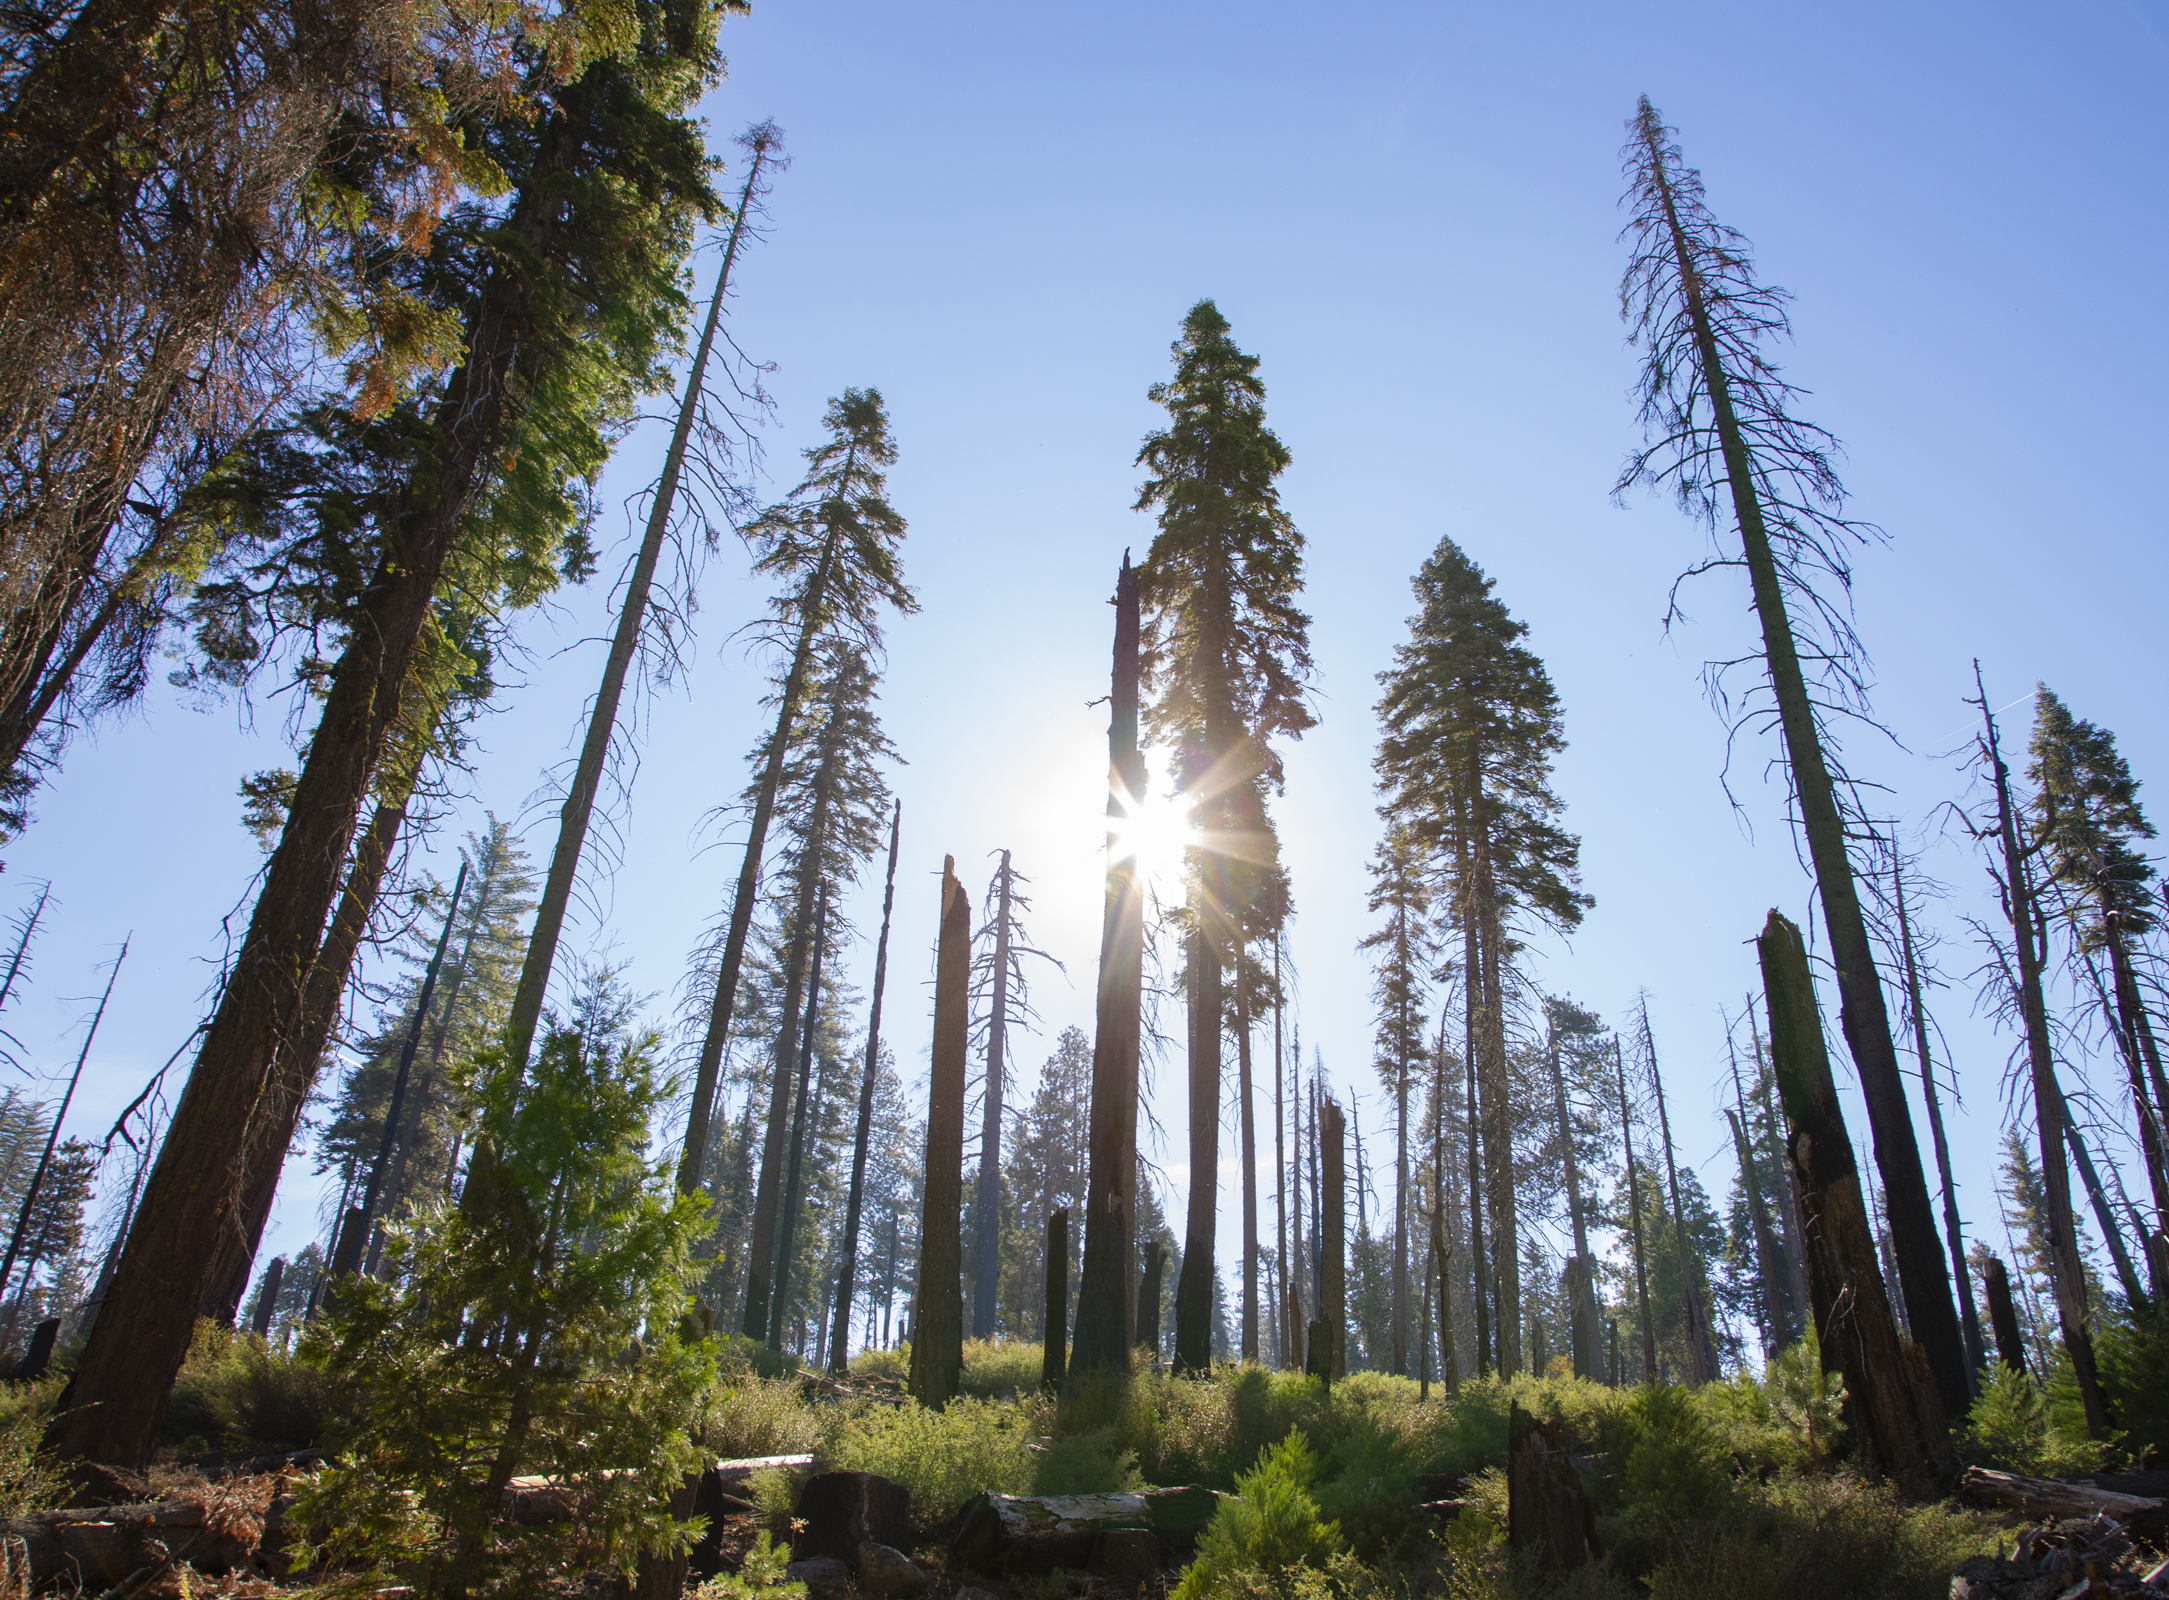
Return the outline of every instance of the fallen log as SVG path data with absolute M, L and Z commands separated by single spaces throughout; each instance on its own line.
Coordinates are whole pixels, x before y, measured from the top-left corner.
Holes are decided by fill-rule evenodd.
M 54 1586 L 103 1592 L 142 1571 L 182 1563 L 207 1576 L 253 1573 L 269 1564 L 258 1557 L 265 1538 L 265 1508 L 208 1498 L 41 1512 L 0 1525 L 0 1534 L 19 1543 L 28 1581 L 17 1592 Z
M 2098 1514 L 2110 1516 L 2134 1531 L 2157 1540 L 2169 1531 L 2169 1502 L 2104 1488 L 2088 1479 L 2042 1479 L 1977 1467 L 1967 1470 L 1958 1490 L 1964 1499 L 2017 1512 L 2030 1518 L 2084 1518 Z
M 499 1517 L 514 1523 L 528 1525 L 567 1520 L 572 1515 L 577 1489 L 552 1475 L 529 1475 L 511 1478 L 499 1500 Z M 744 1488 L 754 1474 L 768 1468 L 810 1474 L 818 1462 L 810 1453 L 717 1461 L 704 1468 L 701 1477 L 710 1476 L 717 1491 Z M 610 1469 L 601 1476 L 618 1476 L 633 1469 Z
M 973 1497 L 960 1511 L 950 1553 L 953 1562 L 983 1572 L 1043 1573 L 1058 1568 L 1084 1569 L 1117 1549 L 1124 1564 L 1135 1563 L 1148 1537 L 1162 1566 L 1187 1559 L 1224 1496 L 1204 1487 L 1182 1487 L 1078 1496 L 1016 1496 L 988 1493 Z

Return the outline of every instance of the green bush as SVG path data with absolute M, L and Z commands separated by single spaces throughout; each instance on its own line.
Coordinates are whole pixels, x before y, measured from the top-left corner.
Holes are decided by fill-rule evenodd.
M 1727 1476 L 1723 1462 L 1724 1446 L 1687 1391 L 1662 1382 L 1637 1390 L 1629 1408 L 1636 1434 L 1624 1460 L 1622 1475 L 1624 1494 L 1628 1505 L 1659 1513 L 1693 1512 L 1713 1502 L 1724 1492 Z
M 1956 1565 L 1971 1555 L 1992 1552 L 1997 1540 L 1996 1520 L 1983 1513 L 1958 1511 L 1942 1503 L 1909 1507 L 1888 1485 L 1864 1483 L 1847 1476 L 1798 1476 L 1736 1489 L 1716 1511 L 1676 1530 L 1665 1558 L 1648 1575 L 1649 1600 L 1944 1600 Z
M 1002 1398 L 1024 1396 L 1038 1391 L 1043 1373 L 1043 1349 L 1040 1344 L 998 1339 L 964 1341 L 962 1348 L 962 1369 L 959 1382 L 962 1395 L 983 1398 Z
M 893 1349 L 866 1349 L 852 1357 L 849 1363 L 849 1372 L 855 1377 L 892 1380 L 899 1383 L 908 1382 L 910 1354 L 909 1343 L 904 1343 Z
M 2104 1318 L 2095 1345 L 2102 1385 L 2120 1427 L 2124 1430 L 2122 1445 L 2135 1467 L 2169 1466 L 2169 1308 Z
M 1237 1477 L 1239 1498 L 1222 1501 L 1199 1541 L 1197 1556 L 1169 1600 L 1224 1600 L 1233 1596 L 1273 1591 L 1288 1573 L 1300 1568 L 1325 1569 L 1343 1549 L 1339 1528 L 1323 1519 L 1311 1491 L 1317 1464 L 1301 1432 L 1292 1430 L 1283 1442 L 1266 1451 L 1256 1469 Z
M 804 1400 L 799 1380 L 790 1377 L 764 1378 L 743 1370 L 712 1390 L 704 1411 L 699 1439 L 705 1451 L 726 1459 L 812 1452 L 819 1441 L 820 1417 Z
M 0 1408 L 0 1520 L 18 1519 L 66 1504 L 69 1486 L 42 1451 L 42 1433 L 65 1377 L 57 1373 L 48 1379 L 16 1385 L 0 1385 L 6 1404 Z
M 791 1554 L 789 1544 L 773 1545 L 768 1531 L 758 1533 L 752 1546 L 746 1551 L 739 1572 L 720 1574 L 690 1591 L 688 1600 L 804 1600 L 807 1590 L 803 1583 L 788 1579 L 786 1570 Z
M 872 1472 L 896 1481 L 910 1491 L 914 1521 L 922 1533 L 931 1534 L 947 1526 L 962 1503 L 979 1492 L 1028 1493 L 1034 1483 L 1036 1464 L 1031 1450 L 1039 1414 L 1034 1408 L 965 1397 L 936 1412 L 915 1404 L 838 1409 L 824 1455 L 836 1469 Z
M 340 1412 L 343 1384 L 321 1367 L 264 1340 L 207 1319 L 198 1322 L 188 1357 L 172 1391 L 161 1435 L 163 1442 L 187 1454 L 263 1455 L 308 1449 L 320 1442 Z
M 1143 1486 L 1134 1451 L 1122 1448 L 1117 1429 L 1108 1428 L 1057 1436 L 1043 1455 L 1039 1455 L 1034 1476 L 1034 1491 L 1039 1494 L 1060 1495 L 1091 1494 L 1135 1489 Z
M 1332 1448 L 1325 1477 L 1315 1492 L 1321 1512 L 1338 1525 L 1359 1560 L 1374 1562 L 1400 1546 L 1411 1531 L 1409 1513 L 1414 1501 L 1413 1484 L 1416 1469 L 1406 1437 L 1384 1430 L 1368 1418 L 1363 1418 Z

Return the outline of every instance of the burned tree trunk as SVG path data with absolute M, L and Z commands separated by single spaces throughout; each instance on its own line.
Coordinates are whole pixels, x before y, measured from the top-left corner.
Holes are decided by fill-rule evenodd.
M 1323 1258 L 1319 1289 L 1319 1320 L 1313 1324 L 1309 1370 L 1332 1379 L 1346 1376 L 1345 1120 L 1339 1107 L 1329 1098 L 1322 1100 L 1319 1123 L 1321 1141 Z
M 2026 1370 L 2025 1345 L 2015 1310 L 2006 1269 L 2000 1259 L 1992 1255 L 1987 1258 L 1983 1274 L 1984 1291 L 1987 1299 L 1990 1322 L 2001 1364 L 2013 1371 L 2022 1373 Z
M 1193 891 L 1191 901 L 1193 915 L 1188 941 L 1189 994 L 1188 1013 L 1188 1198 L 1181 1264 L 1176 1286 L 1174 1371 L 1179 1374 L 1209 1372 L 1211 1365 L 1216 1232 L 1219 1111 L 1221 1091 L 1222 976 L 1220 955 L 1205 924 L 1212 910 L 1203 894 Z
M 1157 1360 L 1160 1348 L 1162 1280 L 1166 1250 L 1156 1241 L 1147 1245 L 1146 1259 L 1137 1300 L 1135 1344 L 1148 1350 L 1153 1360 Z M 1085 1307 L 1080 1303 L 1080 1327 L 1085 1314 Z
M 1705 1302 L 1688 1243 L 1673 1144 L 1670 1137 L 1667 1104 L 1647 1014 L 1646 1000 L 1641 1009 L 1641 1028 L 1657 1098 L 1681 1280 L 1685 1329 L 1690 1364 L 1689 1381 L 1692 1386 L 1706 1383 L 1713 1375 L 1707 1328 L 1703 1308 Z
M 1556 1571 L 1572 1571 L 1601 1559 L 1593 1514 L 1578 1470 L 1557 1437 L 1556 1425 L 1544 1423 L 1515 1405 L 1510 1414 L 1508 1464 L 1509 1517 L 1508 1544 L 1515 1550 L 1533 1552 L 1538 1566 Z
M 881 1018 L 900 829 L 901 800 L 894 805 L 880 929 L 868 1025 L 866 1062 L 860 1092 L 830 1350 L 830 1371 L 841 1376 L 847 1369 L 849 1319 L 856 1273 L 866 1163 L 874 1095 L 878 1077 Z
M 954 873 L 953 857 L 945 857 L 937 964 L 921 1241 L 910 1372 L 910 1393 L 921 1404 L 938 1410 L 957 1394 L 961 1370 L 962 1333 L 960 1219 L 965 1080 L 969 1030 L 970 912 L 968 897 Z
M 1804 947 L 1796 927 L 1773 909 L 1758 942 L 1769 1012 L 1772 1054 L 1790 1133 L 1787 1144 L 1806 1210 L 1810 1286 L 1824 1370 L 1843 1373 L 1848 1420 L 1865 1467 L 1921 1489 L 1946 1479 L 1951 1457 L 1941 1399 L 1921 1352 L 1900 1339 L 1876 1259 L 1876 1248 L 1830 1067 Z
M 987 1067 L 975 1205 L 975 1243 L 977 1259 L 973 1303 L 973 1337 L 990 1339 L 996 1331 L 1000 1249 L 1000 1198 L 999 1177 L 1009 976 L 1012 880 L 1009 850 L 1001 851 L 987 1050 Z
M 1136 1130 L 1141 1010 L 1143 888 L 1134 845 L 1120 830 L 1145 795 L 1145 771 L 1138 743 L 1139 669 L 1139 601 L 1135 574 L 1125 554 L 1115 597 L 1116 622 L 1112 656 L 1108 852 L 1098 984 L 1089 1137 L 1088 1179 L 1075 1341 L 1064 1385 L 1072 1398 L 1088 1373 L 1128 1374 L 1133 1327 L 1143 1325 L 1144 1306 L 1133 1302 L 1131 1270 L 1135 1226 Z M 1156 1277 L 1151 1309 L 1156 1339 L 1158 1306 Z
M 1042 1331 L 1043 1352 L 1042 1388 L 1050 1393 L 1059 1393 L 1064 1382 L 1066 1366 L 1068 1243 L 1069 1211 L 1061 1207 L 1047 1218 L 1045 1271 L 1046 1283 Z

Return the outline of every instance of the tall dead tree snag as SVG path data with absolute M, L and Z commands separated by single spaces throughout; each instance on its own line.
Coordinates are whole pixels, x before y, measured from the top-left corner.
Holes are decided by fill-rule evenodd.
M 2013 935 L 2016 965 L 2015 998 L 2024 1035 L 2039 1141 L 2052 1270 L 2051 1277 L 2063 1342 L 2070 1357 L 2091 1435 L 2099 1440 L 2109 1437 L 2109 1420 L 2096 1369 L 2083 1261 L 2078 1248 L 2066 1154 L 2065 1106 L 2056 1075 L 2042 983 L 2045 954 L 2038 939 L 2039 923 L 2029 858 L 2037 847 L 2025 843 L 2001 751 L 1998 725 L 1989 706 L 1976 661 L 1977 700 L 1984 718 L 1981 752 L 1992 779 L 1998 818 L 1991 832 L 2002 859 L 1999 886 Z
M 945 857 L 937 961 L 920 1255 L 910 1370 L 910 1393 L 923 1405 L 938 1409 L 956 1396 L 961 1372 L 962 1321 L 960 1220 L 965 1078 L 969 1031 L 970 911 L 968 898 L 954 871 L 953 857 Z
M 2007 1272 L 2001 1260 L 1992 1255 L 1987 1258 L 1983 1274 L 1984 1288 L 1999 1361 L 2013 1372 L 2026 1371 L 2025 1347 L 2012 1296 Z
M 1346 1376 L 1346 1224 L 1345 1115 L 1329 1097 L 1321 1100 L 1318 1117 L 1321 1175 L 1321 1266 L 1318 1293 L 1318 1319 L 1311 1324 L 1307 1370 L 1328 1380 Z
M 1792 414 L 1798 395 L 1764 352 L 1789 330 L 1784 292 L 1758 282 L 1744 240 L 1710 213 L 1698 172 L 1687 166 L 1671 131 L 1645 97 L 1631 121 L 1625 155 L 1632 255 L 1622 283 L 1622 310 L 1646 354 L 1640 389 L 1647 447 L 1631 458 L 1617 487 L 1643 483 L 1667 489 L 1715 534 L 1729 519 L 1739 544 L 1708 567 L 1744 568 L 1761 637 L 1764 680 L 1819 897 L 1838 991 L 1840 1024 L 1866 1103 L 1909 1325 L 1926 1353 L 1948 1412 L 1966 1409 L 1965 1349 L 1848 842 L 1847 783 L 1823 734 L 1825 710 L 1865 706 L 1864 651 L 1849 625 L 1844 590 L 1850 587 L 1851 549 L 1867 530 L 1845 516 L 1830 434 Z
M 977 1258 L 973 1307 L 973 1337 L 983 1339 L 992 1337 L 996 1329 L 1000 1250 L 999 1177 L 1010 954 L 1012 879 L 1010 850 L 1002 849 L 995 884 L 994 946 L 980 1155 L 975 1202 L 975 1242 Z
M 1775 1076 L 1789 1126 L 1787 1148 L 1806 1214 L 1810 1292 L 1824 1370 L 1843 1373 L 1847 1416 L 1864 1466 L 1917 1488 L 1935 1487 L 1951 1463 L 1944 1411 L 1922 1350 L 1901 1339 L 1891 1312 L 1853 1152 L 1836 1094 L 1806 954 L 1797 928 L 1773 909 L 1757 942 L 1768 1005 Z
M 1142 1328 L 1143 1318 L 1133 1302 L 1137 1106 L 1140 1038 L 1144 887 L 1139 876 L 1136 839 L 1127 826 L 1146 793 L 1144 763 L 1139 746 L 1139 597 L 1135 573 L 1125 553 L 1113 602 L 1116 611 L 1111 673 L 1107 858 L 1092 1075 L 1087 1191 L 1075 1337 L 1065 1380 L 1065 1397 L 1074 1398 L 1087 1374 L 1128 1375 L 1133 1324 Z M 1157 1334 L 1157 1274 L 1152 1307 L 1155 1343 Z

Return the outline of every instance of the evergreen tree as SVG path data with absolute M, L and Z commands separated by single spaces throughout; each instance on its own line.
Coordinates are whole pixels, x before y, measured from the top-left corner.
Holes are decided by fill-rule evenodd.
M 1946 1412 L 1962 1416 L 1968 1404 L 1965 1353 L 1847 839 L 1846 778 L 1835 765 L 1824 706 L 1864 706 L 1863 655 L 1842 603 L 1817 585 L 1820 579 L 1850 590 L 1850 546 L 1867 531 L 1845 517 L 1830 435 L 1790 414 L 1797 396 L 1764 351 L 1789 331 L 1784 292 L 1757 282 L 1743 239 L 1708 212 L 1699 173 L 1685 165 L 1671 132 L 1645 97 L 1632 123 L 1625 153 L 1633 253 L 1622 284 L 1622 312 L 1647 354 L 1641 378 L 1641 418 L 1653 442 L 1630 459 L 1618 484 L 1671 488 L 1683 508 L 1715 532 L 1728 510 L 1739 548 L 1702 568 L 1745 566 L 1762 639 L 1762 660 L 1787 772 L 1822 906 L 1839 990 L 1841 1024 L 1867 1102 L 1878 1168 L 1892 1203 L 1908 1319 L 1936 1377 Z
M 1148 392 L 1169 414 L 1168 426 L 1147 436 L 1136 460 L 1149 472 L 1135 508 L 1158 511 L 1159 529 L 1137 576 L 1144 620 L 1142 671 L 1152 735 L 1170 746 L 1173 781 L 1194 815 L 1199 841 L 1193 855 L 1188 918 L 1190 1194 L 1178 1301 L 1177 1368 L 1202 1371 L 1210 1362 L 1221 1079 L 1222 977 L 1273 874 L 1264 797 L 1283 781 L 1275 737 L 1297 738 L 1315 722 L 1303 698 L 1310 667 L 1307 617 L 1294 605 L 1302 577 L 1303 540 L 1279 502 L 1275 481 L 1288 464 L 1288 451 L 1266 425 L 1257 358 L 1237 348 L 1226 320 L 1208 299 L 1190 309 L 1175 347 L 1176 375 Z
M 772 730 L 752 757 L 757 775 L 747 794 L 748 838 L 712 983 L 679 1169 L 680 1188 L 692 1189 L 702 1167 L 723 1051 L 731 1033 L 739 977 L 762 883 L 763 856 L 803 700 L 823 661 L 857 656 L 871 667 L 881 652 L 880 612 L 884 604 L 908 616 L 918 606 L 902 579 L 897 555 L 907 524 L 887 501 L 885 469 L 897 458 L 880 392 L 852 388 L 831 401 L 823 421 L 830 437 L 805 452 L 809 470 L 787 499 L 768 508 L 741 531 L 759 553 L 755 571 L 780 583 L 765 624 L 768 641 L 781 655 L 781 670 L 769 702 L 777 709 Z M 769 1149 L 781 1150 L 772 1127 L 761 1167 L 764 1192 L 773 1186 Z M 766 1251 L 756 1230 L 756 1255 Z
M 1411 1198 L 1409 1099 L 1411 1071 L 1425 1054 L 1425 1021 L 1421 1007 L 1424 975 L 1433 953 L 1428 935 L 1432 891 L 1423 871 L 1422 851 L 1412 828 L 1393 826 L 1374 854 L 1369 909 L 1387 920 L 1360 948 L 1377 951 L 1372 997 L 1376 1024 L 1374 1063 L 1395 1103 L 1395 1192 L 1390 1283 L 1390 1336 L 1385 1367 L 1399 1377 L 1408 1375 L 1412 1282 L 1410 1274 Z
M 463 660 L 432 628 L 445 584 L 481 613 L 532 598 L 585 543 L 574 537 L 611 430 L 652 382 L 685 307 L 676 279 L 696 217 L 714 206 L 692 105 L 719 69 L 713 6 L 636 11 L 609 47 L 563 80 L 564 40 L 522 63 L 542 83 L 546 113 L 491 129 L 489 153 L 512 183 L 510 197 L 439 233 L 430 259 L 455 284 L 462 355 L 426 396 L 352 426 L 377 429 L 396 416 L 410 431 L 399 469 L 371 504 L 378 549 L 358 585 L 281 837 L 111 1285 L 49 1437 L 55 1450 L 133 1467 L 148 1459 L 173 1374 L 179 1370 L 237 1206 L 234 1185 L 200 1183 L 201 1173 L 236 1168 L 280 1049 L 302 1024 L 306 990 L 366 797 L 400 739 L 424 740 Z
M 1527 631 L 1492 594 L 1493 583 L 1449 538 L 1442 540 L 1411 583 L 1419 605 L 1408 644 L 1397 645 L 1377 709 L 1383 731 L 1374 761 L 1385 815 L 1426 850 L 1441 879 L 1443 918 L 1460 931 L 1465 1033 L 1479 1091 L 1479 1142 L 1495 1282 L 1500 1370 L 1518 1371 L 1519 1277 L 1515 1125 L 1533 1106 L 1515 1101 L 1507 1048 L 1507 984 L 1517 917 L 1530 916 L 1563 930 L 1576 926 L 1592 901 L 1577 887 L 1578 840 L 1558 825 L 1560 803 L 1550 786 L 1551 761 L 1564 744 L 1557 696 L 1541 660 L 1519 643 Z M 1548 1082 L 1539 1105 L 1549 1110 Z
M 2029 776 L 2035 786 L 2031 804 L 2033 831 L 2044 849 L 2048 882 L 2060 901 L 2080 961 L 2088 972 L 2127 1073 L 2143 1159 L 2155 1207 L 2155 1241 L 2148 1250 L 2157 1298 L 2169 1299 L 2169 1245 L 2159 1237 L 2169 1231 L 2169 1140 L 2162 1131 L 2169 1114 L 2169 1092 L 2151 1015 L 2140 990 L 2134 956 L 2160 919 L 2153 891 L 2157 875 L 2142 846 L 2156 834 L 2138 799 L 2138 785 L 2110 732 L 2077 718 L 2045 685 L 2037 687 Z M 2096 962 L 2107 955 L 2111 982 L 2102 985 Z

